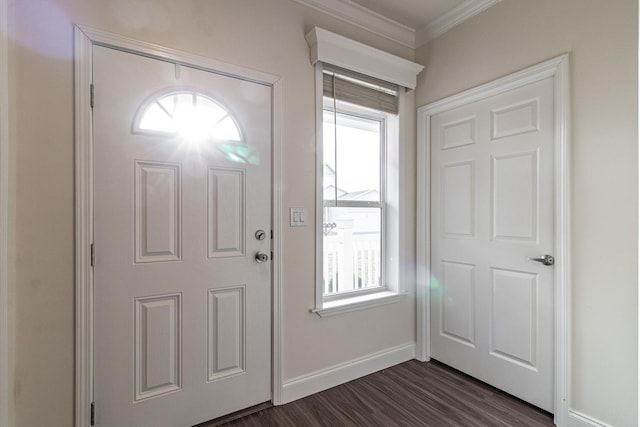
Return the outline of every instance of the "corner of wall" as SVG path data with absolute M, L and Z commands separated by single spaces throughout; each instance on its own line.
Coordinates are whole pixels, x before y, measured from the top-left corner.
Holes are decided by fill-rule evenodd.
M 11 293 L 9 287 L 9 186 L 9 93 L 8 74 L 8 0 L 0 0 L 0 427 L 8 427 L 13 425 L 13 396 L 12 392 L 13 377 L 12 373 L 13 359 L 11 351 L 14 347 L 11 343 L 12 337 L 11 329 L 13 313 L 10 302 Z

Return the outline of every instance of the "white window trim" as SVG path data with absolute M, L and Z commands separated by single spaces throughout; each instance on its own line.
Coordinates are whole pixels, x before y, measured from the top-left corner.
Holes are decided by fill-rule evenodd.
M 311 63 L 323 62 L 399 85 L 406 88 L 415 89 L 417 82 L 417 76 L 422 70 L 424 66 L 381 50 L 353 40 L 318 27 L 315 27 L 304 36 L 310 48 L 310 55 Z
M 397 145 L 397 136 L 390 138 L 388 127 L 393 125 L 392 115 L 339 101 L 329 102 L 325 96 L 322 101 L 323 126 L 324 124 L 324 112 L 335 109 L 337 114 L 349 115 L 367 120 L 379 122 L 382 135 L 380 143 L 380 166 L 379 201 L 346 201 L 336 200 L 330 204 L 324 197 L 324 182 L 322 186 L 323 192 L 321 199 L 324 208 L 330 207 L 347 208 L 380 208 L 381 230 L 380 272 L 382 281 L 381 286 L 360 289 L 328 295 L 324 294 L 324 281 L 322 278 L 323 296 L 323 308 L 335 305 L 345 305 L 345 301 L 356 303 L 361 302 L 363 297 L 367 296 L 366 301 L 376 297 L 368 294 L 378 294 L 388 291 L 387 263 L 385 261 L 387 254 L 386 244 L 388 239 L 386 231 L 388 227 L 387 218 L 388 205 L 387 200 L 387 162 L 389 139 Z M 322 140 L 318 140 L 318 156 L 323 160 L 319 163 L 324 171 L 324 158 L 320 153 L 324 153 L 324 134 Z M 324 230 L 324 221 L 318 221 L 321 231 Z M 322 263 L 317 269 L 324 271 Z M 322 233 L 323 242 L 325 237 Z
M 323 221 L 324 195 L 323 174 L 324 166 L 322 153 L 324 141 L 323 136 L 323 117 L 324 109 L 322 79 L 322 63 L 318 61 L 315 65 L 316 115 L 316 282 L 315 308 L 311 310 L 322 318 L 396 302 L 408 294 L 404 289 L 399 260 L 402 258 L 400 239 L 404 230 L 400 218 L 403 211 L 399 165 L 402 152 L 401 118 L 403 114 L 404 90 L 399 91 L 399 105 L 398 120 L 387 120 L 385 126 L 386 135 L 385 150 L 382 157 L 384 164 L 383 198 L 385 206 L 384 222 L 382 242 L 383 248 L 382 270 L 384 287 L 377 289 L 369 289 L 341 295 L 324 296 L 323 275 Z
M 404 288 L 404 272 L 400 260 L 406 259 L 402 239 L 405 234 L 404 224 L 401 220 L 404 214 L 404 176 L 399 170 L 401 162 L 404 158 L 404 121 L 406 117 L 404 109 L 404 88 L 415 89 L 417 76 L 423 70 L 423 66 L 386 52 L 333 33 L 315 26 L 305 37 L 310 49 L 310 62 L 315 65 L 316 131 L 316 147 L 322 147 L 322 112 L 323 108 L 322 65 L 324 63 L 350 70 L 396 84 L 400 85 L 397 129 L 391 129 L 388 125 L 388 135 L 394 134 L 398 136 L 397 150 L 387 151 L 387 188 L 397 188 L 398 191 L 387 192 L 386 200 L 387 206 L 392 205 L 395 209 L 387 209 L 386 262 L 387 291 L 370 294 L 367 299 L 357 300 L 343 299 L 338 302 L 325 303 L 323 297 L 322 274 L 322 251 L 323 165 L 322 156 L 316 155 L 316 288 L 315 307 L 312 311 L 323 317 L 396 301 L 407 293 Z
M 398 302 L 407 295 L 407 291 L 402 293 L 385 290 L 372 293 L 365 294 L 324 303 L 323 308 L 311 310 L 321 317 L 328 317 L 341 314 L 359 310 L 378 306 Z

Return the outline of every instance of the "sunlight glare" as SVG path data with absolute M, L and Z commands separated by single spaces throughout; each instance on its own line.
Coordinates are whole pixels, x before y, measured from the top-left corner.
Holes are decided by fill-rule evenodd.
M 147 104 L 137 122 L 136 131 L 150 132 L 170 136 L 178 136 L 181 141 L 190 145 L 212 142 L 222 143 L 226 142 L 241 143 L 242 139 L 240 131 L 236 123 L 226 110 L 216 102 L 204 95 L 196 92 L 177 92 L 164 95 Z

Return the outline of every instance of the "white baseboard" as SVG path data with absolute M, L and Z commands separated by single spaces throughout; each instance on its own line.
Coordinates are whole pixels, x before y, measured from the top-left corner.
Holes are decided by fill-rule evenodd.
M 567 427 L 613 427 L 608 424 L 595 419 L 591 417 L 576 411 L 569 410 L 569 414 Z
M 286 381 L 283 385 L 281 404 L 285 404 L 296 400 L 350 381 L 415 358 L 416 343 L 411 343 L 368 355 L 363 357 Z

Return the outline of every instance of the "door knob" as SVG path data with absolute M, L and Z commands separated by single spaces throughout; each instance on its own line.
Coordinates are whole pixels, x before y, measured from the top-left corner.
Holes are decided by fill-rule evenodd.
M 266 255 L 268 254 L 262 252 L 258 252 L 257 254 L 256 252 L 255 258 L 256 262 L 261 263 L 265 262 L 269 260 L 269 255 Z
M 538 258 L 530 258 L 530 260 L 542 263 L 543 265 L 550 266 L 554 265 L 555 261 L 554 257 L 550 255 L 547 254 L 543 256 Z

